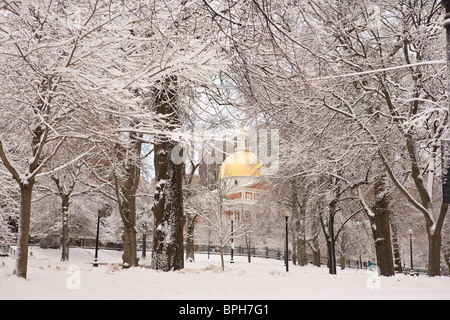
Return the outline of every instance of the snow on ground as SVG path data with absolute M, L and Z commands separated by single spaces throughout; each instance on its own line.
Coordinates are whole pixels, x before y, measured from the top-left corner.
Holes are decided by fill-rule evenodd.
M 166 273 L 149 269 L 150 258 L 139 260 L 143 267 L 122 269 L 118 265 L 121 261 L 122 251 L 99 250 L 100 267 L 93 267 L 92 263 L 94 255 L 94 249 L 70 248 L 70 262 L 59 262 L 61 251 L 54 249 L 43 249 L 32 247 L 33 255 L 29 258 L 28 279 L 22 279 L 13 275 L 14 259 L 10 257 L 0 257 L 0 300 L 13 299 L 91 299 L 212 300 L 289 300 L 312 299 L 433 299 L 446 300 L 450 299 L 450 277 L 440 277 L 430 278 L 425 276 L 415 277 L 400 275 L 393 277 L 377 277 L 377 273 L 372 273 L 365 270 L 339 270 L 336 276 L 329 275 L 326 267 L 319 268 L 311 266 L 301 267 L 291 265 L 287 274 L 283 262 L 269 259 L 253 258 L 250 264 L 246 261 L 247 257 L 235 257 L 236 263 L 230 264 L 230 256 L 225 257 L 226 265 L 225 272 L 221 271 L 219 255 L 211 255 L 209 261 L 206 255 L 196 254 L 196 262 L 186 262 L 184 270 Z

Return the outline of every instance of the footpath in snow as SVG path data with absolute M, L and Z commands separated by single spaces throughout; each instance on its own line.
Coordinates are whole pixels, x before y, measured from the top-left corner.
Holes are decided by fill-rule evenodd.
M 28 279 L 22 279 L 13 275 L 14 259 L 10 257 L 0 257 L 0 300 L 17 299 L 141 299 L 158 300 L 263 300 L 368 299 L 375 300 L 382 299 L 421 300 L 425 299 L 442 300 L 450 300 L 450 277 L 438 277 L 430 278 L 426 276 L 415 277 L 402 275 L 391 277 L 379 277 L 376 273 L 357 269 L 338 270 L 338 275 L 329 275 L 326 267 L 319 268 L 311 266 L 299 267 L 291 265 L 287 274 L 283 262 L 269 259 L 253 258 L 249 264 L 246 257 L 236 257 L 233 265 L 226 256 L 225 272 L 221 272 L 220 257 L 216 255 L 211 256 L 196 254 L 196 262 L 185 262 L 185 269 L 175 272 L 160 272 L 149 269 L 150 257 L 146 260 L 140 259 L 141 267 L 126 269 L 120 269 L 122 251 L 103 250 L 99 251 L 99 267 L 93 267 L 94 249 L 70 248 L 70 262 L 60 262 L 61 251 L 54 249 L 43 249 L 32 247 L 33 255 L 29 258 Z

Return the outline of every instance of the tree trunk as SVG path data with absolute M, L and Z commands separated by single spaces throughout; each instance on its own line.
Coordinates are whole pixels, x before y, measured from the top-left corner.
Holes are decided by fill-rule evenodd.
M 329 238 L 330 237 L 326 237 L 327 251 L 327 265 L 330 274 L 334 274 L 332 270 L 332 247 L 331 242 Z
M 303 266 L 307 265 L 307 258 L 306 245 L 307 243 L 304 237 L 305 237 L 304 229 L 302 233 L 300 236 L 297 240 L 297 248 L 298 260 L 298 264 L 299 266 Z
M 396 226 L 391 220 L 392 240 L 393 249 L 394 261 L 394 270 L 396 273 L 400 273 L 404 272 L 402 267 L 400 253 L 398 241 L 398 231 Z
M 122 237 L 123 243 L 123 253 L 122 258 L 124 267 L 134 267 L 139 265 L 139 260 L 137 254 L 137 233 L 135 228 L 136 222 L 136 217 L 135 196 L 124 192 L 126 200 L 122 203 L 120 210 L 123 224 L 123 233 Z
M 185 221 L 183 206 L 182 181 L 183 175 L 183 163 L 175 164 L 171 159 L 171 155 L 172 149 L 176 146 L 176 142 L 167 137 L 164 137 L 155 142 L 154 153 L 154 161 L 156 188 L 153 208 L 154 220 L 154 224 L 152 262 L 153 269 L 166 271 L 184 269 L 184 263 L 183 232 Z M 156 89 L 155 99 L 156 109 L 157 113 L 163 116 L 169 121 L 172 128 L 178 126 L 180 122 L 176 105 L 176 77 L 168 77 L 162 85 L 162 88 Z M 168 130 L 165 126 L 162 130 Z
M 428 256 L 428 276 L 432 277 L 441 275 L 440 269 L 441 255 L 441 248 L 442 238 L 441 234 L 443 225 L 448 208 L 448 204 L 442 203 L 441 206 L 438 218 L 434 223 L 431 219 L 427 219 L 426 223 L 428 238 L 429 245 Z
M 303 266 L 307 265 L 307 260 L 306 243 L 305 239 L 300 235 L 297 239 L 296 243 L 296 247 L 297 253 L 296 252 L 297 258 L 297 263 L 299 266 Z
M 320 267 L 321 265 L 320 247 L 319 240 L 319 220 L 317 219 L 313 219 L 312 224 L 312 229 L 314 233 L 311 241 L 308 242 L 312 252 L 312 260 L 313 266 Z
M 58 190 L 58 195 L 61 199 L 61 208 L 62 230 L 62 246 L 61 261 L 69 261 L 69 226 L 68 222 L 69 218 L 68 215 L 68 211 L 70 200 L 70 196 L 75 186 L 75 182 L 72 183 L 71 187 L 67 190 L 64 185 L 64 182 L 61 182 L 60 178 L 52 174 L 51 178 L 55 183 Z
M 16 263 L 14 273 L 19 277 L 27 278 L 28 247 L 31 213 L 32 192 L 35 182 L 35 176 L 38 168 L 42 150 L 46 142 L 48 130 L 48 127 L 38 125 L 37 127 L 32 130 L 33 136 L 31 145 L 32 155 L 31 159 L 34 159 L 28 165 L 27 171 L 24 175 L 20 175 L 14 166 L 10 162 L 3 149 L 3 145 L 0 139 L 0 158 L 5 166 L 19 185 L 21 194 L 17 246 Z
M 334 237 L 334 216 L 336 203 L 335 199 L 329 203 L 328 208 L 328 220 L 325 224 L 323 217 L 324 213 L 323 212 L 322 206 L 319 202 L 319 214 L 320 222 L 324 236 L 326 241 L 327 249 L 327 265 L 330 274 L 336 274 L 336 262 L 335 258 Z
M 429 236 L 429 244 L 428 267 L 428 276 L 432 277 L 436 276 L 440 276 L 440 257 L 441 251 L 440 253 L 441 243 L 441 234 L 437 232 Z
M 195 224 L 195 220 L 197 216 L 197 214 L 191 214 L 193 215 L 188 215 L 187 224 L 188 224 L 187 228 L 186 243 L 186 260 L 191 262 L 195 261 L 195 247 L 194 238 Z
M 292 231 L 293 235 L 294 235 L 292 243 L 293 247 L 293 251 L 292 258 L 294 265 L 303 266 L 307 265 L 307 256 L 306 247 L 307 243 L 305 239 L 305 231 L 303 226 L 303 222 L 299 219 L 293 224 Z M 302 209 L 299 210 L 302 211 Z
M 375 246 L 377 265 L 380 269 L 381 275 L 386 276 L 394 276 L 394 266 L 390 230 L 390 211 L 389 207 L 390 203 L 390 196 L 386 190 L 386 177 L 384 176 L 377 180 L 374 187 L 375 195 L 375 203 L 372 209 L 374 216 L 369 216 L 371 221 L 371 225 L 375 225 L 375 228 L 371 228 L 372 230 Z
M 220 251 L 221 263 L 222 271 L 224 271 L 224 247 L 222 246 L 220 246 Z
M 293 221 L 291 228 L 293 237 L 292 238 L 293 251 L 292 256 L 293 264 L 296 265 L 303 266 L 307 265 L 307 260 L 305 232 L 305 219 L 306 213 L 307 197 L 303 196 L 301 201 L 299 201 L 298 193 L 299 191 L 299 183 L 296 178 L 291 182 L 292 192 L 293 213 L 292 217 Z
M 308 197 L 305 196 L 300 204 L 299 211 L 298 227 L 299 233 L 297 241 L 298 259 L 298 265 L 301 266 L 306 266 L 308 262 L 307 261 L 307 253 L 306 246 L 307 248 L 306 233 L 306 210 Z
M 145 232 L 142 236 L 143 247 L 142 250 L 142 257 L 145 258 L 146 258 L 146 250 L 147 246 L 146 239 L 146 235 Z
M 336 267 L 335 243 L 334 224 L 334 217 L 336 210 L 336 202 L 334 199 L 329 205 L 329 209 L 330 211 L 329 216 L 328 235 L 327 244 L 329 247 L 328 254 L 329 252 L 329 273 L 332 274 L 337 274 Z
M 20 186 L 21 195 L 19 224 L 17 244 L 16 263 L 14 272 L 16 276 L 26 278 L 27 276 L 28 248 L 30 225 L 32 192 L 34 184 L 34 180 L 26 185 L 22 184 Z
M 135 226 L 136 226 L 136 215 L 135 194 L 136 192 L 124 187 L 123 189 L 123 193 L 125 200 L 121 204 L 119 210 L 121 214 L 123 225 L 123 233 L 122 237 L 123 243 L 123 256 L 122 254 L 123 266 L 124 268 L 131 267 L 135 267 L 139 265 L 139 261 L 137 251 L 137 234 Z M 136 180 L 135 183 L 139 183 Z
M 137 233 L 135 229 L 135 224 L 131 223 L 124 223 L 124 227 L 122 239 L 123 239 L 123 254 L 122 258 L 123 262 L 123 268 L 130 267 L 135 267 L 139 265 L 139 260 L 137 254 L 137 240 L 136 235 Z
M 174 165 L 170 159 L 161 152 L 160 146 L 155 146 L 155 166 L 157 186 L 155 194 L 155 204 L 153 208 L 155 223 L 152 258 L 152 268 L 165 271 L 176 270 L 184 268 L 183 230 L 185 221 L 183 210 L 182 187 L 182 170 L 180 165 Z
M 246 232 L 245 234 L 245 238 L 246 246 L 247 253 L 248 263 L 251 263 L 251 241 L 249 236 Z
M 297 238 L 294 231 L 292 229 L 292 232 L 294 235 L 292 243 L 292 263 L 293 265 L 297 265 L 297 261 L 298 253 L 297 247 L 298 241 L 297 243 L 296 238 Z
M 124 181 L 115 181 L 116 189 L 116 195 L 119 205 L 119 212 L 120 212 L 123 224 L 123 248 L 124 252 L 122 258 L 124 267 L 135 267 L 139 265 L 139 261 L 137 251 L 136 213 L 136 194 L 140 180 L 140 158 L 142 143 L 142 135 L 133 133 L 130 133 L 129 139 L 132 144 L 124 161 L 125 173 Z M 122 195 L 118 192 L 119 184 L 122 184 Z
M 68 261 L 69 259 L 69 229 L 68 218 L 69 196 L 67 195 L 61 195 L 62 203 L 61 211 L 62 213 L 62 250 L 61 261 Z
M 320 267 L 321 267 L 321 255 L 320 250 L 313 250 L 312 252 L 313 258 L 313 262 L 312 260 L 313 266 Z
M 346 267 L 346 258 L 342 250 L 340 253 L 340 264 L 341 270 L 344 270 Z

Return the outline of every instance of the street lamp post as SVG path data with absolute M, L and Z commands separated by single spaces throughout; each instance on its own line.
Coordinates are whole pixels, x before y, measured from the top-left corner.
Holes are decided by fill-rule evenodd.
M 289 262 L 288 264 L 289 258 L 288 239 L 288 221 L 291 214 L 291 212 L 289 209 L 285 209 L 283 213 L 285 217 L 285 234 L 286 238 L 285 245 L 285 260 L 286 272 L 289 272 Z
M 336 200 L 334 195 L 332 191 L 328 191 L 326 194 L 326 199 L 329 204 L 329 214 L 328 229 L 330 245 L 330 255 L 329 260 L 330 266 L 329 273 L 334 275 L 337 274 L 336 265 L 335 246 L 334 223 L 334 217 L 336 209 Z
M 106 217 L 108 214 L 111 208 L 110 208 L 109 204 L 103 204 L 102 208 L 98 210 L 97 228 L 96 239 L 96 245 L 94 261 L 93 267 L 98 267 L 98 254 L 99 238 L 100 218 Z
M 234 243 L 233 234 L 234 232 L 233 227 L 234 217 L 234 213 L 232 213 L 231 218 L 231 259 L 230 263 L 233 264 L 234 262 Z
M 329 231 L 331 250 L 331 257 L 330 261 L 331 265 L 330 273 L 333 274 L 337 274 L 336 269 L 336 265 L 335 246 L 334 227 L 334 215 L 332 211 L 330 209 L 329 216 Z
M 99 232 L 100 218 L 101 210 L 98 210 L 97 228 L 96 237 L 96 242 L 95 255 L 93 267 L 98 267 L 98 254 L 99 236 Z
M 410 236 L 410 256 L 411 266 L 411 270 L 410 271 L 412 277 L 414 275 L 413 268 L 413 257 L 412 240 L 412 234 L 413 232 L 410 228 L 408 232 Z

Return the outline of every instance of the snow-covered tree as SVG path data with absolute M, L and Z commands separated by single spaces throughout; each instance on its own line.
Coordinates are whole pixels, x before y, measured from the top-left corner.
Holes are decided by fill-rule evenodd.
M 37 191 L 41 194 L 32 201 L 40 201 L 43 199 L 48 200 L 48 196 L 56 196 L 60 202 L 59 210 L 50 210 L 60 212 L 61 226 L 61 232 L 62 252 L 61 261 L 69 261 L 70 220 L 71 216 L 69 210 L 70 206 L 76 197 L 93 194 L 94 190 L 86 186 L 83 182 L 89 180 L 91 174 L 90 169 L 86 164 L 92 156 L 92 154 L 88 154 L 77 162 L 67 165 L 74 158 L 76 158 L 81 150 L 89 150 L 90 144 L 80 140 L 68 141 L 62 147 L 59 154 L 54 157 L 47 165 L 48 168 L 53 168 L 63 166 L 64 168 L 39 178 L 37 182 Z
M 133 35 L 133 24 L 144 19 L 138 15 L 140 3 L 130 1 L 129 6 L 125 3 L 115 3 L 108 1 L 77 1 L 69 3 L 26 0 L 2 4 L 0 37 L 2 44 L 0 58 L 2 83 L 0 104 L 1 112 L 0 159 L 21 189 L 21 211 L 19 219 L 19 230 L 16 275 L 26 277 L 28 239 L 32 192 L 37 176 L 64 168 L 65 164 L 55 169 L 47 165 L 65 142 L 71 139 L 81 139 L 95 143 L 120 143 L 120 133 L 107 123 L 111 115 L 125 117 L 130 114 L 138 118 L 137 108 L 142 108 L 142 98 L 137 98 L 131 87 L 140 77 L 145 59 L 140 56 L 141 45 L 134 52 L 130 42 L 137 37 L 142 39 L 141 35 Z M 73 164 L 84 156 L 85 149 L 68 162 Z M 142 116 L 143 121 L 148 120 L 150 116 Z
M 443 75 L 443 66 L 433 64 L 433 61 L 439 60 L 445 51 L 441 45 L 439 20 L 442 9 L 436 1 L 428 1 L 413 5 L 408 5 L 400 1 L 376 2 L 372 6 L 376 16 L 372 15 L 367 6 L 350 2 L 329 3 L 321 2 L 309 2 L 309 18 L 321 26 L 311 24 L 312 29 L 318 35 L 323 32 L 320 36 L 323 40 L 321 54 L 327 57 L 330 70 L 336 69 L 340 74 L 367 72 L 371 73 L 350 78 L 329 78 L 328 83 L 321 82 L 325 89 L 323 101 L 329 109 L 357 124 L 363 133 L 376 148 L 377 160 L 381 162 L 387 175 L 411 205 L 423 214 L 429 244 L 428 271 L 430 276 L 440 275 L 441 231 L 448 207 L 436 196 L 438 171 L 436 167 L 440 142 L 448 123 L 448 114 L 444 95 L 446 86 Z M 328 15 L 332 12 L 337 12 L 338 19 L 333 19 Z M 402 166 L 397 166 L 398 158 L 403 161 Z M 403 167 L 409 172 L 405 178 Z M 412 185 L 416 192 L 408 191 Z M 389 70 L 393 66 L 402 68 Z
M 76 107 L 79 103 L 80 92 L 76 91 L 70 79 L 74 78 L 73 67 L 76 62 L 75 54 L 79 45 L 82 41 L 81 30 L 69 25 L 70 18 L 60 15 L 66 13 L 69 4 L 58 6 L 50 1 L 21 1 L 2 4 L 0 39 L 2 46 L 0 57 L 2 83 L 0 88 L 1 96 L 0 104 L 1 112 L 0 157 L 4 166 L 10 173 L 20 189 L 20 208 L 18 246 L 15 272 L 17 276 L 26 278 L 27 272 L 28 244 L 30 225 L 32 192 L 36 181 L 36 177 L 55 155 L 66 140 L 72 137 L 74 118 L 77 113 Z M 85 20 L 86 32 L 93 31 L 97 27 L 87 26 L 89 20 Z M 91 8 L 93 13 L 97 8 Z

